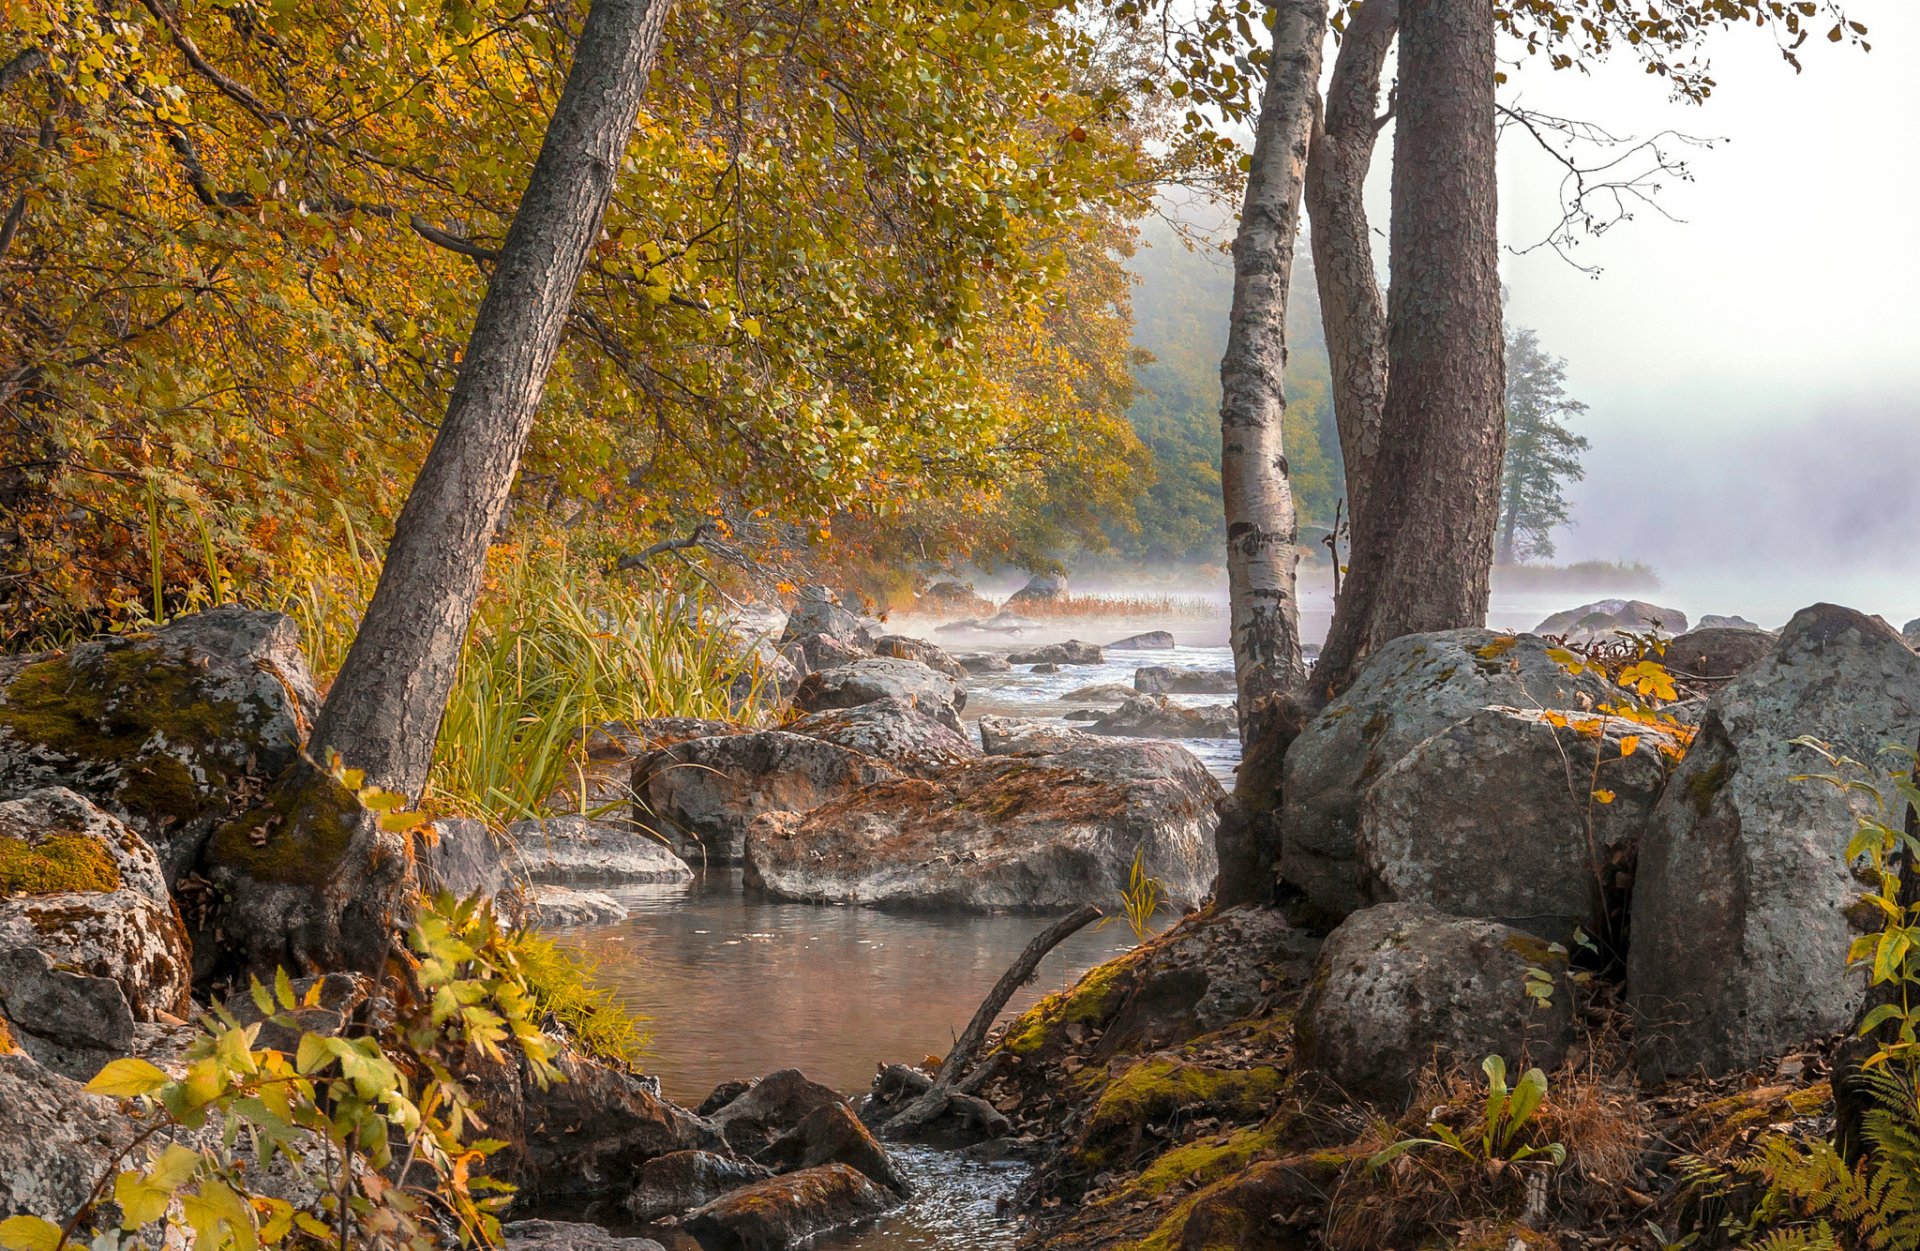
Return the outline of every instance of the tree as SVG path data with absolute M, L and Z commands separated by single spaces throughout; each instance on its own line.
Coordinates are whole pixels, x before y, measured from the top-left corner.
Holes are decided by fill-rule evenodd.
M 1569 507 L 1563 495 L 1563 484 L 1583 479 L 1580 457 L 1589 447 L 1588 439 L 1569 430 L 1564 422 L 1586 411 L 1587 405 L 1565 394 L 1566 361 L 1541 350 L 1534 330 L 1513 327 L 1506 335 L 1506 451 L 1501 490 L 1501 517 L 1495 563 L 1512 564 L 1520 560 L 1550 559 L 1555 551 L 1550 532 L 1568 521 Z

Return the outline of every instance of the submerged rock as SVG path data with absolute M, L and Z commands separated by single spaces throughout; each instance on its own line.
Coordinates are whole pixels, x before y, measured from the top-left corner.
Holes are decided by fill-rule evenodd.
M 1158 743 L 1104 743 L 1030 755 L 990 756 L 961 764 L 935 780 L 909 779 L 872 785 L 802 815 L 771 814 L 755 821 L 747 837 L 747 883 L 776 896 L 806 901 L 939 907 L 1056 909 L 1090 902 L 1109 906 L 1125 884 L 1136 850 L 1143 851 L 1148 872 L 1161 880 L 1172 906 L 1194 905 L 1208 892 L 1215 867 L 1212 833 L 1221 789 L 1202 764 L 1182 747 Z
M 1232 705 L 1189 707 L 1174 703 L 1165 695 L 1136 694 L 1089 726 L 1093 733 L 1105 735 L 1162 738 L 1233 738 L 1239 734 L 1237 713 Z
M 801 1170 L 838 1162 L 855 1168 L 874 1181 L 903 1196 L 911 1193 L 909 1184 L 883 1146 L 843 1102 L 819 1106 L 757 1156 L 760 1161 L 782 1171 Z
M 1048 644 L 1032 649 L 1012 653 L 1007 657 L 1011 664 L 1018 665 L 1026 664 L 1031 665 L 1051 664 L 1058 665 L 1096 665 L 1104 663 L 1104 652 L 1099 646 L 1078 640 L 1067 641 Z
M 1886 623 L 1849 609 L 1821 603 L 1796 613 L 1770 655 L 1728 683 L 1709 702 L 1696 739 L 1655 809 L 1643 842 L 1633 901 L 1626 990 L 1638 1023 L 1636 1048 L 1642 1075 L 1651 1079 L 1690 1071 L 1729 1072 L 1851 1024 L 1863 989 L 1844 969 L 1851 940 L 1879 922 L 1854 907 L 1862 889 L 1844 858 L 1865 799 L 1850 805 L 1835 788 L 1795 776 L 1833 772 L 1815 752 L 1793 741 L 1806 734 L 1878 770 L 1883 747 L 1911 747 L 1920 733 L 1920 659 Z
M 877 1216 L 899 1203 L 898 1198 L 849 1165 L 833 1163 L 765 1180 L 730 1193 L 689 1214 L 682 1226 L 706 1244 L 731 1251 L 782 1251 L 819 1234 Z
M 1011 662 L 1002 654 L 981 654 L 958 657 L 958 662 L 969 675 L 1010 672 L 1012 668 Z
M 1585 641 L 1616 633 L 1658 633 L 1670 637 L 1686 633 L 1689 621 L 1683 612 L 1644 601 L 1612 598 L 1587 604 L 1549 616 L 1534 629 L 1533 633 L 1544 636 L 1565 637 L 1575 641 Z
M 611 895 L 601 892 L 548 884 L 529 887 L 524 894 L 523 907 L 529 920 L 539 928 L 562 928 L 623 920 L 629 915 L 628 909 Z
M 937 632 L 977 632 L 1018 634 L 1040 628 L 1041 622 L 1010 611 L 1004 611 L 984 619 L 971 619 L 949 623 L 935 628 Z
M 808 675 L 795 695 L 795 707 L 810 713 L 850 707 L 889 698 L 900 699 L 958 732 L 964 732 L 957 713 L 965 707 L 966 693 L 958 680 L 915 661 L 886 658 L 863 659 L 844 666 Z
M 785 732 L 817 738 L 873 758 L 910 776 L 931 777 L 959 762 L 980 755 L 971 740 L 902 699 L 891 697 L 847 708 L 814 713 L 786 724 Z
M 679 1151 L 647 1161 L 640 1170 L 637 1184 L 625 1201 L 625 1209 L 636 1221 L 649 1222 L 700 1207 L 738 1188 L 773 1176 L 772 1171 L 761 1165 L 708 1151 Z
M 575 881 L 622 882 L 684 881 L 692 877 L 690 866 L 654 836 L 634 828 L 630 822 L 617 823 L 571 815 L 517 822 L 506 828 L 512 862 L 526 880 L 541 883 L 562 883 Z
M 524 1220 L 504 1224 L 502 1230 L 507 1251 L 666 1251 L 660 1243 L 650 1238 L 617 1236 L 600 1226 L 586 1223 L 539 1220 Z
M 1135 670 L 1134 689 L 1143 694 L 1234 694 L 1237 690 L 1235 676 L 1232 670 L 1213 670 L 1190 667 L 1162 666 L 1143 666 Z

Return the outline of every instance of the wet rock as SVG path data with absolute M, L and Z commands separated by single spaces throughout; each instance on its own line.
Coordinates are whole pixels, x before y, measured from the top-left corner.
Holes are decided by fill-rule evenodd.
M 1283 779 L 1281 877 L 1304 895 L 1310 911 L 1327 924 L 1364 905 L 1356 843 L 1361 803 L 1370 784 L 1416 745 L 1486 706 L 1581 708 L 1612 698 L 1612 687 L 1591 672 L 1573 676 L 1546 655 L 1549 645 L 1539 637 L 1469 629 L 1401 637 L 1383 646 L 1361 666 L 1351 686 L 1306 724 L 1285 755 Z
M 1771 653 L 1775 645 L 1774 636 L 1757 628 L 1709 628 L 1701 627 L 1684 634 L 1670 642 L 1661 661 L 1674 675 L 1686 678 L 1725 679 L 1738 675 Z
M 899 698 L 958 732 L 963 732 L 957 712 L 965 707 L 966 693 L 959 681 L 915 661 L 875 657 L 807 676 L 796 694 L 794 705 L 807 713 L 851 707 L 888 698 Z
M 659 1242 L 649 1238 L 616 1236 L 600 1226 L 586 1223 L 539 1220 L 525 1220 L 504 1224 L 502 1230 L 507 1251 L 665 1251 Z
M 1736 629 L 1754 631 L 1760 631 L 1764 628 L 1738 615 L 1704 614 L 1695 625 L 1695 630 L 1716 629 Z
M 732 1191 L 772 1176 L 772 1170 L 759 1164 L 706 1151 L 680 1151 L 649 1160 L 642 1166 L 635 1189 L 625 1200 L 626 1211 L 637 1221 L 650 1222 L 703 1206 Z
M 689 880 L 693 873 L 687 864 L 657 838 L 630 825 L 578 816 L 558 816 L 514 823 L 506 829 L 513 864 L 525 879 L 538 883 L 597 882 L 656 882 Z
M 775 1177 L 733 1192 L 691 1213 L 682 1224 L 686 1230 L 720 1251 L 781 1251 L 816 1235 L 875 1217 L 898 1203 L 898 1199 L 854 1168 L 836 1163 Z
M 711 1122 L 734 1150 L 754 1156 L 800 1125 L 807 1116 L 821 1108 L 845 1105 L 844 1099 L 833 1090 L 812 1081 L 797 1069 L 787 1069 L 768 1074 L 712 1115 Z
M 917 638 L 896 634 L 887 634 L 875 639 L 872 650 L 875 656 L 917 661 L 939 672 L 962 679 L 967 676 L 967 670 L 937 645 Z
M 911 1192 L 908 1183 L 882 1145 L 843 1102 L 819 1106 L 757 1156 L 758 1160 L 783 1172 L 802 1170 L 833 1162 L 850 1166 L 903 1197 Z
M 711 1116 L 753 1087 L 754 1081 L 748 1080 L 736 1079 L 719 1083 L 699 1106 L 696 1111 L 697 1115 L 704 1117 Z
M 891 697 L 851 707 L 810 714 L 787 724 L 784 731 L 820 739 L 873 758 L 909 776 L 931 777 L 959 762 L 981 754 L 969 739 L 938 720 L 924 714 L 906 700 Z
M 892 768 L 859 752 L 819 738 L 782 731 L 761 732 L 687 741 L 642 758 L 633 768 L 636 821 L 665 838 L 673 851 L 692 864 L 739 862 L 743 855 L 747 827 L 754 817 L 768 812 L 805 812 L 854 790 L 899 776 Z
M 1056 674 L 1062 671 L 1062 665 L 1048 661 L 1031 665 L 1029 672 L 1038 675 L 1049 675 Z
M 1044 755 L 989 756 L 959 765 L 935 780 L 908 779 L 875 784 L 802 815 L 771 814 L 755 821 L 747 837 L 747 882 L 778 897 L 808 901 L 932 907 L 1056 909 L 1087 903 L 1110 904 L 1127 880 L 1136 850 L 1143 850 L 1148 872 L 1162 880 L 1172 907 L 1196 903 L 1208 892 L 1215 866 L 1212 836 L 1220 788 L 1198 759 L 1171 743 L 1117 743 L 1070 747 Z
M 1234 673 L 1230 670 L 1211 670 L 1192 667 L 1144 666 L 1135 670 L 1134 689 L 1143 694 L 1234 694 L 1237 690 Z
M 0 952 L 38 951 L 55 967 L 116 982 L 135 1020 L 151 1021 L 161 1014 L 185 1016 L 192 969 L 188 945 L 155 851 L 128 826 L 71 790 L 52 786 L 0 804 Z M 54 1023 L 20 1019 L 25 1028 L 54 1029 Z
M 1174 703 L 1165 695 L 1134 694 L 1119 706 L 1091 725 L 1091 732 L 1104 735 L 1161 738 L 1234 738 L 1239 734 L 1237 714 L 1231 705 L 1189 707 Z
M 1154 650 L 1171 649 L 1176 646 L 1176 641 L 1170 632 L 1163 630 L 1153 630 L 1130 636 L 1106 645 L 1106 650 Z
M 1795 780 L 1795 775 L 1832 772 L 1820 756 L 1792 741 L 1807 734 L 1854 759 L 1873 763 L 1887 744 L 1911 746 L 1920 734 L 1920 657 L 1884 622 L 1846 608 L 1821 603 L 1795 614 L 1770 655 L 1729 682 L 1710 700 L 1696 740 L 1656 806 L 1643 841 L 1633 900 L 1627 998 L 1638 1020 L 1637 1049 L 1641 1072 L 1650 1078 L 1695 1071 L 1724 1073 L 1850 1025 L 1863 993 L 1857 980 L 1842 973 L 1851 939 L 1878 922 L 1853 908 L 1862 888 L 1843 859 L 1857 815 L 1831 786 Z
M 1671 637 L 1685 633 L 1689 627 L 1685 613 L 1644 601 L 1613 598 L 1587 604 L 1549 616 L 1532 632 L 1543 636 L 1566 637 L 1574 641 L 1584 641 L 1615 633 L 1658 633 Z
M 1048 644 L 1032 649 L 1011 653 L 1008 658 L 1011 664 L 1096 665 L 1104 663 L 1104 652 L 1099 646 L 1078 640 L 1067 641 Z
M 110 1060 L 127 1054 L 133 1047 L 135 1023 L 123 990 L 115 980 L 55 969 L 45 953 L 36 948 L 0 949 L 0 1031 L 10 1026 L 12 1035 L 28 1055 L 64 1077 L 85 1082 Z
M 1075 747 L 1094 748 L 1101 741 L 1094 735 L 1039 721 L 984 715 L 977 722 L 983 750 L 988 755 L 1008 755 L 1024 753 L 1048 753 Z
M 1008 598 L 1005 604 L 1006 609 L 1015 610 L 1031 606 L 1045 607 L 1067 597 L 1069 585 L 1066 575 L 1062 573 L 1037 573 L 1032 575 L 1027 583 Z
M 1296 1039 L 1300 1064 L 1326 1077 L 1349 1096 L 1395 1108 L 1406 1105 L 1421 1069 L 1436 1062 L 1474 1068 L 1489 1054 L 1501 1054 L 1512 1073 L 1535 1064 L 1550 1072 L 1562 1061 L 1572 1038 L 1572 989 L 1566 975 L 1566 957 L 1538 938 L 1488 920 L 1447 916 L 1417 905 L 1395 903 L 1357 911 L 1331 933 L 1322 949 L 1311 989 L 1297 1016 Z M 1542 1007 L 1524 990 L 1528 968 L 1538 968 L 1554 980 L 1550 1004 Z
M 1358 839 L 1363 895 L 1370 903 L 1412 902 L 1452 915 L 1491 917 L 1567 944 L 1576 925 L 1595 935 L 1610 933 L 1622 914 L 1640 836 L 1667 775 L 1665 748 L 1676 757 L 1682 746 L 1673 735 L 1645 724 L 1596 714 L 1493 707 L 1480 710 L 1417 745 L 1371 784 L 1363 804 Z M 1630 739 L 1633 754 L 1621 755 Z
M 1010 672 L 1013 667 L 1004 655 L 996 654 L 963 655 L 956 659 L 969 675 Z
M 434 819 L 431 839 L 416 840 L 416 855 L 423 889 L 430 892 L 445 892 L 462 899 L 476 895 L 493 898 L 507 891 L 512 880 L 506 865 L 504 852 L 485 823 L 474 819 L 443 817 Z
M 863 652 L 870 648 L 873 638 L 860 617 L 837 602 L 831 591 L 824 587 L 811 586 L 802 589 L 781 634 L 780 641 L 783 645 L 811 635 L 825 635 Z
M 177 620 L 151 632 L 83 643 L 66 652 L 0 658 L 0 794 L 14 795 L 47 786 L 67 786 L 120 818 L 154 846 L 170 886 L 192 866 L 216 825 L 295 759 L 318 703 L 292 620 L 282 614 L 226 606 Z
M 1077 688 L 1060 697 L 1065 701 L 1074 702 L 1106 702 L 1131 698 L 1136 693 L 1133 688 L 1116 683 L 1100 683 Z
M 611 922 L 625 919 L 629 914 L 628 909 L 611 895 L 602 892 L 549 884 L 531 886 L 525 891 L 522 907 L 529 921 L 537 927 L 553 929 Z

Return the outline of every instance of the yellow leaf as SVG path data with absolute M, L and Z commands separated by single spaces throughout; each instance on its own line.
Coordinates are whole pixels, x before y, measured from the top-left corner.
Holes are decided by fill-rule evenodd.
M 10 1251 L 54 1251 L 62 1245 L 62 1227 L 42 1218 L 20 1214 L 0 1221 L 0 1246 Z
M 1616 798 L 1615 792 L 1605 789 L 1597 789 L 1592 792 L 1593 798 L 1601 804 L 1611 804 Z
M 1620 740 L 1620 751 L 1622 758 L 1631 756 L 1637 748 L 1641 737 L 1637 735 L 1627 735 Z
M 165 1072 L 146 1060 L 130 1057 L 109 1062 L 84 1088 L 91 1093 L 116 1097 L 132 1097 L 149 1094 L 171 1080 Z

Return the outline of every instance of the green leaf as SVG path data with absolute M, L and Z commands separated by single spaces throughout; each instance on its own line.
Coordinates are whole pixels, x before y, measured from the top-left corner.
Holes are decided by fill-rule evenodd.
M 125 1098 L 150 1094 L 171 1081 L 167 1073 L 148 1061 L 133 1056 L 109 1062 L 84 1088 L 90 1093 Z

